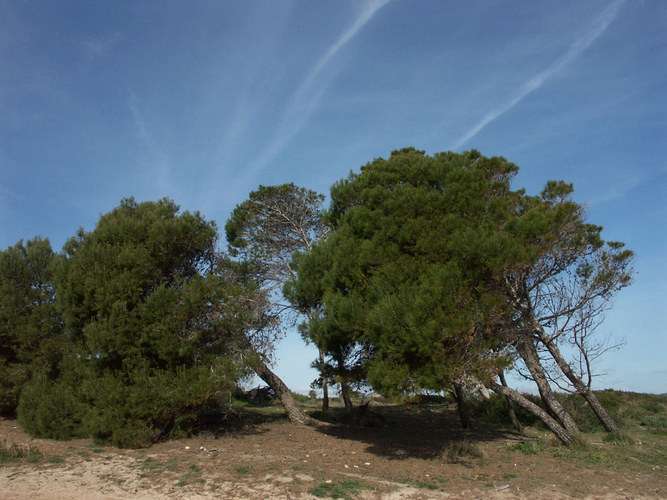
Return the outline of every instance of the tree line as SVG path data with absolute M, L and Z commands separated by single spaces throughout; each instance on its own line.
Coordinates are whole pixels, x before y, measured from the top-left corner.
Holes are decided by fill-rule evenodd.
M 0 412 L 16 412 L 24 427 L 34 436 L 64 438 L 83 435 L 122 446 L 141 446 L 170 436 L 195 408 L 226 402 L 239 381 L 254 372 L 275 390 L 292 421 L 313 423 L 269 365 L 277 339 L 296 324 L 303 338 L 318 348 L 316 386 L 324 390 L 323 407 L 327 410 L 329 385 L 338 384 L 347 410 L 352 411 L 351 388 L 366 387 L 387 395 L 450 391 L 455 395 L 463 426 L 469 425 L 465 410 L 465 393 L 492 390 L 539 418 L 565 445 L 577 437 L 578 425 L 557 399 L 553 386 L 579 392 L 609 432 L 618 428 L 591 389 L 593 361 L 608 347 L 594 332 L 617 292 L 631 283 L 633 253 L 618 242 L 603 242 L 600 227 L 587 222 L 585 208 L 572 200 L 573 185 L 550 180 L 538 196 L 511 187 L 519 167 L 500 157 L 486 158 L 476 151 L 429 155 L 410 147 L 370 162 L 332 186 L 329 207 L 324 209 L 324 195 L 292 184 L 260 187 L 234 209 L 224 228 L 227 244 L 223 250 L 216 225 L 198 213 L 182 212 L 172 200 L 138 203 L 130 197 L 100 219 L 92 232 L 81 230 L 57 252 L 40 236 L 0 252 Z M 503 372 L 515 368 L 538 385 L 539 400 L 528 398 L 507 385 Z

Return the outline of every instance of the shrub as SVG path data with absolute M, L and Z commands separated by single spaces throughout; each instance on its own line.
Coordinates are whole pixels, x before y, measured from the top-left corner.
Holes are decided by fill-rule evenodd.
M 53 382 L 48 380 L 43 376 L 38 376 L 26 384 L 20 396 L 18 410 L 18 419 L 27 432 L 36 437 L 63 440 L 86 436 L 83 421 L 87 408 L 80 394 L 73 384 L 69 384 L 65 381 Z
M 299 403 L 303 404 L 308 403 L 311 399 L 310 397 L 302 394 L 291 391 L 291 393 L 294 399 Z
M 462 441 L 454 441 L 447 444 L 443 451 L 443 458 L 450 463 L 458 463 L 467 458 L 482 458 L 483 454 L 476 444 L 472 443 L 469 440 L 465 439 Z
M 558 396 L 566 410 L 570 413 L 582 432 L 597 432 L 604 431 L 604 428 L 597 417 L 583 397 L 576 393 L 570 394 L 559 394 Z M 612 403 L 613 399 L 605 396 L 600 393 L 596 393 L 601 403 L 609 413 L 613 420 L 619 424 L 621 419 L 617 413 L 617 405 Z
M 19 416 L 27 431 L 36 436 L 66 439 L 81 435 L 90 435 L 97 441 L 124 447 L 140 447 L 169 436 L 178 419 L 209 400 L 217 391 L 226 390 L 247 371 L 247 359 L 237 355 L 247 342 L 244 335 L 251 314 L 244 305 L 246 294 L 253 294 L 253 287 L 240 283 L 215 267 L 216 226 L 197 213 L 179 213 L 179 207 L 169 200 L 139 204 L 134 199 L 124 199 L 118 208 L 100 218 L 96 228 L 88 234 L 82 230 L 65 245 L 63 254 L 55 262 L 53 283 L 62 320 L 67 336 L 67 351 L 48 349 L 49 360 L 54 359 L 58 369 L 45 368 L 45 373 L 35 378 L 24 388 L 19 401 Z
M 544 450 L 544 444 L 540 441 L 521 441 L 516 443 L 507 445 L 507 449 L 513 451 L 518 451 L 524 454 L 529 455 L 533 455 Z
M 480 419 L 489 422 L 493 422 L 500 423 L 504 425 L 511 424 L 507 399 L 503 396 L 496 394 L 492 394 L 489 400 L 479 397 L 471 397 L 466 399 L 466 402 L 469 414 L 472 419 Z M 533 425 L 538 421 L 537 417 L 517 405 L 514 405 L 515 413 L 520 421 L 526 425 Z M 541 406 L 541 401 L 535 396 L 528 394 L 523 394 L 524 397 Z
M 137 376 L 139 372 L 132 373 L 132 377 L 117 374 L 86 380 L 83 387 L 92 402 L 83 423 L 86 429 L 96 442 L 108 443 L 125 448 L 135 448 L 145 446 L 170 436 L 176 425 L 181 424 L 194 414 L 194 410 L 200 407 L 213 398 L 216 382 L 206 367 L 195 369 L 179 369 L 174 373 L 156 370 L 145 372 L 143 376 Z M 183 427 L 175 429 L 182 435 L 187 433 Z
M 614 431 L 606 434 L 604 438 L 604 442 L 616 444 L 633 444 L 634 440 L 626 434 L 620 431 Z
M 0 442 L 0 465 L 8 463 L 19 462 L 26 460 L 33 463 L 39 461 L 43 454 L 35 447 L 31 445 L 27 446 L 14 443 L 8 444 L 4 441 Z

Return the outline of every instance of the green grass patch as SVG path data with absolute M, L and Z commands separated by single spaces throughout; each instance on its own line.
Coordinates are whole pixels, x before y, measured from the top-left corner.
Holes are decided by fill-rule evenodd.
M 51 457 L 50 456 L 49 463 L 53 464 L 57 464 L 64 463 L 65 461 L 63 457 L 56 455 L 55 455 Z
M 239 474 L 248 474 L 250 473 L 250 469 L 248 467 L 244 466 L 239 466 L 241 467 L 238 467 L 234 470 Z
M 536 441 L 523 441 L 515 443 L 506 445 L 507 449 L 511 451 L 518 451 L 524 454 L 529 455 L 534 455 L 544 450 L 544 446 L 542 442 Z
M 604 442 L 614 444 L 620 445 L 624 445 L 633 444 L 634 440 L 629 436 L 625 433 L 621 431 L 611 432 L 606 434 L 603 439 Z
M 424 481 L 416 481 L 415 484 L 418 488 L 432 490 L 436 490 L 440 487 L 432 483 Z
M 325 497 L 337 499 L 345 499 L 350 498 L 349 495 L 356 495 L 363 486 L 358 480 L 345 480 L 340 482 L 322 483 L 308 490 L 308 492 L 314 496 L 322 498 Z

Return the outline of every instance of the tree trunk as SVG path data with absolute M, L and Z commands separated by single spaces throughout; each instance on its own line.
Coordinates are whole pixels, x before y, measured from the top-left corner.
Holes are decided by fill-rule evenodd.
M 329 410 L 328 380 L 324 372 L 322 370 L 322 387 L 323 391 L 322 410 L 326 412 Z M 320 365 L 324 371 L 325 361 L 324 354 L 322 349 L 318 348 Z
M 542 400 L 546 406 L 567 430 L 569 434 L 573 435 L 578 433 L 578 428 L 571 416 L 564 408 L 556 398 L 550 386 L 543 368 L 540 362 L 536 346 L 531 338 L 522 338 L 516 344 L 517 351 L 522 358 L 536 383 Z
M 349 392 L 349 387 L 347 383 L 341 381 L 340 383 L 341 389 L 341 395 L 343 399 L 345 405 L 346 411 L 351 412 L 354 408 L 352 403 L 351 400 Z
M 508 404 L 508 413 L 512 424 L 516 431 L 523 433 L 523 428 L 515 413 L 514 403 L 509 396 L 505 395 L 506 400 Z M 502 386 L 506 388 L 508 387 L 506 381 L 503 370 L 501 370 L 498 375 Z
M 305 424 L 320 424 L 320 422 L 306 415 L 303 410 L 294 399 L 289 389 L 286 385 L 267 365 L 264 361 L 261 361 L 258 367 L 254 368 L 256 373 L 265 383 L 271 387 L 278 397 L 287 413 L 290 421 Z
M 471 422 L 468 416 L 467 409 L 465 401 L 465 396 L 461 385 L 455 382 L 454 386 L 458 412 L 461 424 L 464 429 L 471 429 L 472 427 Z
M 509 398 L 518 405 L 536 416 L 551 430 L 564 445 L 568 445 L 572 442 L 573 435 L 560 423 L 541 407 L 533 403 L 519 393 L 512 389 L 492 382 L 489 387 L 495 392 Z
M 619 431 L 619 428 L 606 410 L 602 405 L 595 394 L 590 389 L 572 369 L 563 356 L 555 342 L 551 339 L 541 327 L 538 327 L 537 333 L 541 341 L 547 348 L 562 372 L 570 381 L 579 394 L 585 399 L 604 427 L 607 432 Z

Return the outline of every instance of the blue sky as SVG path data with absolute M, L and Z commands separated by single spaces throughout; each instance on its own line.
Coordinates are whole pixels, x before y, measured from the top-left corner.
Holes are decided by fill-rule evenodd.
M 0 0 L 0 248 L 37 235 L 49 237 L 57 250 L 81 226 L 91 231 L 99 217 L 131 194 L 141 201 L 170 197 L 185 209 L 199 210 L 222 228 L 232 209 L 259 185 L 292 182 L 327 194 L 331 184 L 367 162 L 404 146 L 414 146 L 429 152 L 478 148 L 485 156 L 502 155 L 522 167 L 515 185 L 536 194 L 548 179 L 562 179 L 575 184 L 575 199 L 589 206 L 589 221 L 605 227 L 604 238 L 623 241 L 637 253 L 635 283 L 619 295 L 599 333 L 626 339 L 626 346 L 602 360 L 597 387 L 667 393 L 667 264 L 667 2 L 656 0 L 463 1 L 210 1 L 23 2 Z M 277 371 L 293 389 L 306 390 L 315 374 L 307 368 L 314 356 L 293 333 L 279 345 Z

